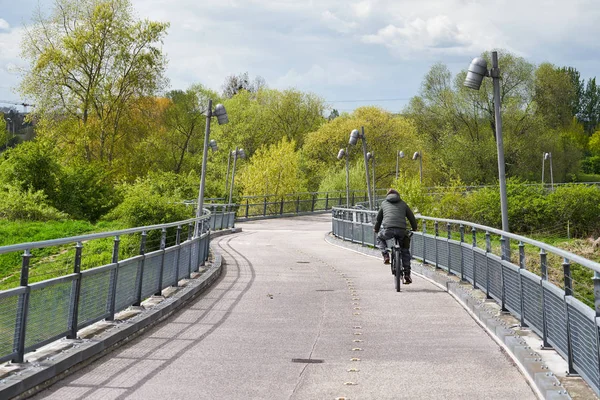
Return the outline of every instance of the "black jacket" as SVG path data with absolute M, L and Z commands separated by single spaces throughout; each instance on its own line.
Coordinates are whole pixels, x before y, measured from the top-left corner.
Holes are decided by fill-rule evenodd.
M 413 230 L 417 230 L 418 226 L 414 214 L 408 205 L 402 200 L 397 192 L 392 192 L 387 195 L 386 199 L 382 202 L 378 213 L 374 229 L 377 233 L 383 225 L 384 228 L 402 228 L 406 229 L 406 219 L 408 219 Z

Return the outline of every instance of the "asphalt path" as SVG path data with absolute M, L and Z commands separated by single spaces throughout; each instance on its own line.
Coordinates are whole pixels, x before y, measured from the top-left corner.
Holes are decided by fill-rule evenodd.
M 415 276 L 413 284 L 396 294 L 390 268 L 380 260 L 329 244 L 323 239 L 331 227 L 330 215 L 238 223 L 243 232 L 214 239 L 213 246 L 224 256 L 225 270 L 215 285 L 179 313 L 135 340 L 38 394 L 37 399 L 308 399 L 536 399 L 522 375 L 498 346 L 451 296 L 427 280 Z

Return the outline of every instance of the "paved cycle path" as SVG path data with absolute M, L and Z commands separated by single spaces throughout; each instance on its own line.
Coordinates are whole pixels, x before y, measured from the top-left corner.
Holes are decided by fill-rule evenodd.
M 135 340 L 37 395 L 36 399 L 308 399 L 536 399 L 525 379 L 498 346 L 451 296 L 419 276 L 401 293 L 396 293 L 389 267 L 380 260 L 325 243 L 324 236 L 331 228 L 330 215 L 258 221 L 239 224 L 243 232 L 215 239 L 212 244 L 223 256 L 225 266 L 222 276 L 213 287 L 173 317 Z

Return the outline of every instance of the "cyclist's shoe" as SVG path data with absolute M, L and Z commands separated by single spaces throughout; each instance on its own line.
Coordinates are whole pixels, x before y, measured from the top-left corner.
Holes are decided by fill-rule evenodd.
M 383 253 L 383 260 L 384 264 L 390 264 L 390 257 L 389 253 L 385 252 L 387 253 Z
M 404 278 L 405 282 L 403 283 L 407 284 L 407 285 L 412 283 L 412 280 L 410 275 L 409 274 L 405 274 Z

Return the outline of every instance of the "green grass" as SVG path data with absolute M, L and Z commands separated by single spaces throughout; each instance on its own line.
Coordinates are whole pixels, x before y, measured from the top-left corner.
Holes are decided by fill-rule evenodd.
M 600 174 L 592 174 L 578 173 L 576 176 L 577 182 L 600 182 Z

